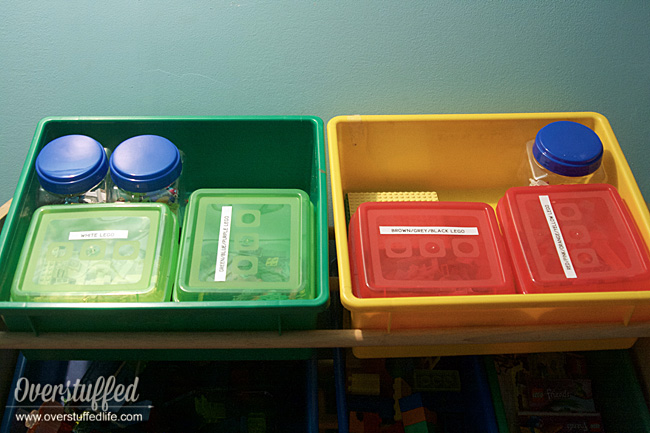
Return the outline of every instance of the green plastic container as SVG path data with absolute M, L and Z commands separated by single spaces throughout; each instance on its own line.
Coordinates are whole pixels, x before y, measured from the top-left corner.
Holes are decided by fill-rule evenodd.
M 259 117 L 92 117 L 46 118 L 38 124 L 0 239 L 0 313 L 10 331 L 160 331 L 315 329 L 320 312 L 326 309 L 329 301 L 326 178 L 323 126 L 321 118 L 308 116 Z M 314 296 L 310 299 L 235 301 L 157 302 L 109 303 L 10 302 L 11 287 L 35 206 L 38 187 L 34 165 L 36 155 L 46 143 L 58 137 L 72 133 L 88 135 L 100 142 L 111 151 L 126 138 L 144 134 L 156 134 L 171 140 L 185 154 L 183 180 L 179 193 L 182 217 L 186 201 L 194 190 L 206 188 L 264 188 L 299 189 L 306 192 L 314 209 L 313 256 L 315 260 L 313 278 Z
M 192 194 L 187 207 L 178 273 L 174 293 L 174 301 L 229 301 L 294 300 L 314 298 L 313 269 L 313 240 L 312 223 L 313 207 L 306 192 L 294 189 L 201 189 Z
M 176 218 L 164 204 L 150 203 L 146 204 L 93 204 L 85 206 L 63 205 L 41 207 L 34 213 L 22 251 L 11 289 L 11 301 L 18 302 L 164 302 L 170 299 L 178 248 L 178 226 Z

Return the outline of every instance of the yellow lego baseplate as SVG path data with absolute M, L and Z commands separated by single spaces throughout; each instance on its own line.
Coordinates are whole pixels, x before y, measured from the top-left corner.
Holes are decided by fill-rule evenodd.
M 355 213 L 359 205 L 366 202 L 394 202 L 417 201 L 438 201 L 438 196 L 436 192 L 430 191 L 421 191 L 419 192 L 360 192 L 348 193 L 346 196 L 346 200 L 347 220 L 349 221 L 351 216 Z

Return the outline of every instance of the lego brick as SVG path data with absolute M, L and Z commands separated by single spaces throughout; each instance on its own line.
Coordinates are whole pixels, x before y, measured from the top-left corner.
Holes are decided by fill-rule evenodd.
M 419 423 L 406 426 L 404 428 L 405 433 L 437 433 L 441 431 L 434 424 L 424 421 Z
M 349 378 L 350 383 L 348 387 L 348 392 L 352 394 L 367 395 L 374 395 L 376 396 L 380 394 L 380 374 L 351 374 Z
M 413 391 L 427 391 L 431 392 L 436 391 L 450 391 L 461 392 L 461 384 L 459 372 L 456 370 L 414 370 L 414 378 Z
M 416 424 L 424 421 L 429 422 L 434 424 L 437 423 L 437 414 L 424 407 L 419 408 L 413 409 L 402 413 L 402 421 L 405 426 L 410 425 Z

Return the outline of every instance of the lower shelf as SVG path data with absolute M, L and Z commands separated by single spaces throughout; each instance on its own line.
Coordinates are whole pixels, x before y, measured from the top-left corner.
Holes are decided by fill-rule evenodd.
M 398 432 L 524 433 L 562 433 L 571 431 L 640 433 L 650 431 L 650 415 L 628 351 L 595 351 L 589 352 L 525 354 L 518 355 L 373 359 L 357 359 L 348 355 L 342 357 L 337 370 L 339 391 L 336 396 L 339 407 L 339 433 L 352 433 L 369 431 Z
M 2 423 L 1 433 L 54 432 L 117 432 L 132 433 L 156 431 L 177 432 L 223 432 L 242 433 L 283 432 L 318 433 L 318 405 L 317 362 L 315 358 L 305 361 L 230 362 L 224 361 L 197 362 L 113 361 L 30 361 L 21 356 L 18 361 L 12 387 Z M 47 401 L 50 394 L 56 397 L 54 401 Z
M 462 433 L 520 433 L 507 406 L 508 399 L 502 392 L 499 373 L 519 384 L 526 383 L 519 369 L 516 355 L 363 359 L 355 358 L 349 350 L 320 351 L 319 356 L 305 361 L 202 361 L 182 362 L 138 361 L 36 361 L 19 356 L 0 433 L 27 433 L 24 418 L 33 411 L 45 412 L 43 393 L 52 393 L 57 385 L 82 387 L 99 386 L 101 377 L 107 390 L 111 375 L 116 378 L 112 391 L 98 394 L 96 413 L 110 413 L 120 417 L 119 422 L 108 422 L 108 415 L 102 415 L 101 422 L 90 422 L 91 417 L 79 415 L 92 404 L 93 396 L 86 394 L 77 405 L 68 404 L 68 415 L 74 411 L 83 422 L 72 431 L 121 432 L 170 431 L 269 433 L 278 432 L 335 433 L 432 431 Z M 604 427 L 599 432 L 620 432 L 633 433 L 650 431 L 650 413 L 643 397 L 629 351 L 574 352 L 576 357 L 585 359 L 594 402 Z M 127 402 L 107 398 L 107 409 L 102 410 L 103 395 L 116 395 L 119 386 L 121 395 L 130 397 Z M 560 353 L 536 355 L 548 363 L 548 375 L 553 371 L 552 362 Z M 502 366 L 495 369 L 497 357 L 511 363 L 515 375 Z M 401 421 L 394 421 L 399 397 L 407 397 L 400 409 Z M 39 385 L 41 390 L 35 394 L 26 394 L 27 385 Z M 61 404 L 51 404 L 48 413 L 63 413 Z M 435 430 L 403 429 L 406 424 L 430 428 Z M 370 430 L 378 422 L 385 426 L 380 430 Z M 71 431 L 59 424 L 53 431 Z M 542 428 L 530 431 L 546 433 Z

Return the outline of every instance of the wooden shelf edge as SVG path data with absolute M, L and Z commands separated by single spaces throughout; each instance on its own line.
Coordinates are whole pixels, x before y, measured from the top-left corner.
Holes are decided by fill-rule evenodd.
M 330 330 L 324 329 L 301 331 L 288 331 L 281 334 L 266 331 L 256 332 L 239 331 L 225 332 L 49 332 L 38 335 L 19 332 L 0 332 L 0 349 L 242 349 L 363 347 L 380 346 L 385 347 L 412 346 L 465 345 L 559 341 L 575 341 L 650 337 L 650 323 L 625 325 L 616 324 L 593 324 L 514 327 L 488 327 L 456 328 L 433 330 L 403 330 L 391 332 L 353 329 Z
M 0 206 L 0 220 L 4 218 L 7 214 L 11 205 L 12 199 L 9 200 Z
M 4 223 L 4 221 L 9 211 L 11 205 L 12 199 L 10 199 L 10 200 L 0 206 L 0 229 L 1 229 Z

